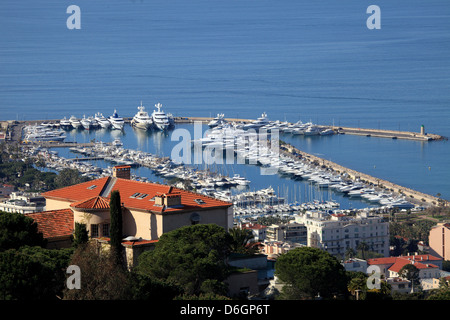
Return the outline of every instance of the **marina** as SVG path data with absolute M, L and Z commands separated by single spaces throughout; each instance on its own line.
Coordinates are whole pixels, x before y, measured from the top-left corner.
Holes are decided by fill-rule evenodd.
M 300 192 L 293 191 L 293 198 L 288 190 L 276 191 L 270 186 L 252 190 L 252 180 L 238 173 L 224 174 L 209 167 L 191 166 L 177 162 L 165 155 L 126 148 L 120 138 L 116 138 L 109 142 L 101 141 L 93 141 L 85 143 L 54 141 L 27 141 L 28 156 L 45 160 L 47 169 L 59 171 L 66 167 L 79 170 L 83 176 L 94 178 L 111 175 L 113 165 L 128 165 L 136 169 L 132 179 L 143 181 L 157 181 L 174 183 L 177 187 L 186 188 L 219 199 L 233 202 L 235 206 L 235 218 L 238 220 L 270 215 L 288 216 L 304 210 L 317 210 L 331 212 L 351 209 L 352 205 L 346 208 L 341 208 L 341 204 L 333 196 L 355 203 L 366 204 L 358 207 L 383 212 L 390 209 L 407 210 L 438 204 L 449 205 L 446 201 L 344 167 L 332 162 L 302 151 L 287 143 L 280 141 L 279 152 L 274 153 L 270 142 L 270 133 L 280 133 L 280 139 L 285 135 L 296 135 L 315 136 L 339 134 L 335 130 L 311 123 L 270 121 L 264 112 L 259 119 L 232 121 L 219 114 L 215 119 L 202 119 L 206 131 L 203 139 L 189 141 L 192 149 L 197 143 L 203 152 L 208 148 L 219 150 L 222 156 L 232 151 L 234 161 L 241 159 L 245 167 L 256 167 L 261 174 L 300 183 L 304 188 L 302 197 Z M 59 122 L 59 126 L 42 123 L 38 126 L 71 134 L 85 130 L 94 133 L 96 129 L 68 129 Z M 132 125 L 130 118 L 124 118 L 124 128 L 132 127 L 138 139 L 145 132 L 151 135 L 167 130 L 159 129 L 152 133 Z M 69 150 L 70 157 L 62 157 L 52 148 L 65 147 Z M 265 138 L 267 143 L 253 147 L 258 141 L 258 135 L 262 132 L 269 133 Z M 174 124 L 190 126 L 200 119 L 190 118 L 190 122 L 177 122 L 175 117 Z M 37 123 L 23 127 L 25 134 L 37 126 Z M 152 174 L 139 175 L 141 168 L 149 169 Z M 99 128 L 98 132 L 106 130 L 117 131 L 109 128 Z M 101 166 L 94 165 L 90 162 L 102 162 Z M 285 191 L 289 196 L 282 196 Z

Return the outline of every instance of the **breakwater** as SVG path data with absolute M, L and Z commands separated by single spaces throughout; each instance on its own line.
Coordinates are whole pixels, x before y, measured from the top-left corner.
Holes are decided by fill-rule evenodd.
M 357 180 L 394 193 L 405 196 L 407 200 L 413 203 L 418 204 L 437 206 L 437 205 L 450 206 L 450 202 L 446 200 L 399 185 L 386 180 L 382 179 L 344 167 L 336 163 L 302 151 L 289 144 L 283 144 L 282 152 L 291 155 L 297 155 L 311 164 L 324 169 L 328 169 L 345 176 L 353 180 Z

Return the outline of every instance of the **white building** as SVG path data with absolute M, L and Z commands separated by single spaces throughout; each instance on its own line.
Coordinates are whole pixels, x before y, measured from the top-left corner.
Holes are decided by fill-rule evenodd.
M 389 223 L 380 216 L 372 216 L 365 212 L 360 213 L 356 216 L 351 216 L 340 214 L 330 214 L 321 212 L 311 211 L 297 216 L 295 222 L 306 225 L 307 231 L 307 246 L 319 248 L 325 250 L 335 256 L 345 256 L 346 251 L 349 247 L 356 251 L 359 244 L 363 242 L 368 245 L 368 250 L 379 253 L 385 256 L 389 256 Z
M 0 211 L 11 212 L 15 212 L 19 213 L 26 214 L 45 211 L 45 198 L 41 196 L 37 193 L 30 193 L 12 192 L 7 200 L 0 202 Z

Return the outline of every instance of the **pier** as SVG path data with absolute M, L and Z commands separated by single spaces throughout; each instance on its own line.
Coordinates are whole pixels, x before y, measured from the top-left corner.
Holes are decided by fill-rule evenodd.
M 396 139 L 403 139 L 421 141 L 442 140 L 445 138 L 436 134 L 431 134 L 423 132 L 413 132 L 403 131 L 385 130 L 375 129 L 355 128 L 345 127 L 329 126 L 336 132 L 342 134 L 360 135 L 370 137 L 374 137 Z
M 359 128 L 347 127 L 333 126 L 317 125 L 322 129 L 331 128 L 335 133 L 340 134 L 360 135 L 362 136 L 382 138 L 397 139 L 403 139 L 421 141 L 443 140 L 447 139 L 440 135 L 431 133 L 402 131 L 389 130 L 366 128 Z M 214 118 L 208 117 L 176 117 L 175 120 L 176 123 L 192 123 L 199 122 L 206 124 L 210 122 Z M 253 121 L 252 119 L 224 118 L 225 120 L 231 123 L 233 122 L 238 123 L 249 123 Z

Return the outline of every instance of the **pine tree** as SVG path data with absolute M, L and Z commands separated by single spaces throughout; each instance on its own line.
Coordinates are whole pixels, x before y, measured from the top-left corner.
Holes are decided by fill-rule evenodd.
M 121 205 L 120 194 L 118 190 L 116 190 L 111 192 L 110 205 L 110 241 L 112 252 L 114 252 L 119 259 L 121 256 L 122 250 L 122 244 L 121 246 L 122 238 L 122 210 Z

